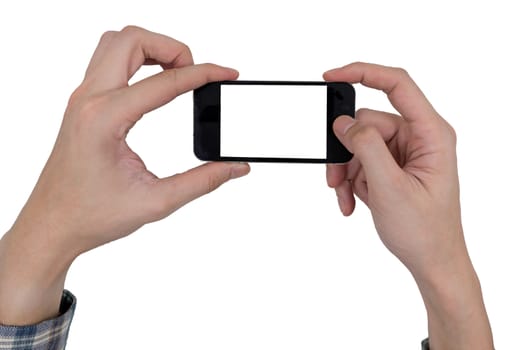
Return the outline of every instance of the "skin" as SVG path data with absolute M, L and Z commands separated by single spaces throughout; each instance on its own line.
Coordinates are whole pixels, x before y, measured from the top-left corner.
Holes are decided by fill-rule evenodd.
M 210 163 L 161 180 L 147 170 L 140 157 L 129 148 L 125 139 L 128 132 L 143 115 L 169 102 L 179 95 L 212 81 L 236 79 L 239 74 L 234 70 L 209 64 L 194 65 L 191 53 L 187 46 L 171 38 L 135 27 L 128 27 L 119 32 L 108 32 L 103 35 L 87 69 L 84 81 L 71 96 L 54 149 L 30 197 L 13 226 L 0 242 L 0 323 L 15 325 L 31 324 L 57 315 L 67 270 L 78 255 L 101 245 L 129 235 L 145 224 L 162 219 L 190 201 L 215 189 L 228 180 L 249 173 L 249 165 L 236 163 Z M 142 64 L 158 64 L 165 68 L 162 72 L 129 86 L 128 81 Z
M 327 165 L 327 183 L 336 190 L 340 211 L 348 217 L 355 209 L 355 195 L 368 206 L 372 214 L 376 229 L 383 243 L 409 270 L 417 282 L 427 310 L 430 342 L 431 349 L 493 349 L 492 335 L 482 296 L 480 285 L 466 248 L 461 220 L 456 151 L 456 136 L 454 130 L 435 110 L 405 70 L 363 63 L 355 63 L 326 72 L 323 77 L 329 81 L 342 81 L 361 84 L 385 92 L 399 115 L 366 109 L 358 110 L 354 119 L 343 115 L 334 122 L 335 135 L 355 156 L 347 165 Z
M 108 32 L 103 35 L 89 65 L 83 82 L 71 96 L 55 146 L 34 190 L 13 226 L 0 241 L 0 323 L 11 325 L 33 324 L 57 316 L 67 271 L 72 263 L 80 254 L 130 234 L 145 224 L 162 219 L 190 201 L 214 190 L 227 181 L 247 174 L 250 166 L 239 163 L 210 163 L 161 180 L 148 171 L 138 155 L 131 150 L 125 140 L 127 133 L 144 114 L 166 104 L 177 96 L 212 81 L 237 79 L 238 73 L 234 70 L 209 64 L 194 65 L 189 48 L 176 40 L 135 27 L 127 27 L 119 32 Z M 427 309 L 431 349 L 493 349 L 492 336 L 478 280 L 467 252 L 461 222 L 454 130 L 437 113 L 404 70 L 361 63 L 356 63 L 324 73 L 327 81 L 345 81 L 383 90 L 399 113 L 395 115 L 365 109 L 357 111 L 356 121 L 344 115 L 333 124 L 336 135 L 355 156 L 348 164 L 327 166 L 327 182 L 336 192 L 342 213 L 348 216 L 354 211 L 356 195 L 370 208 L 379 235 L 385 245 L 410 270 L 418 285 Z M 142 64 L 160 64 L 165 71 L 129 86 L 128 81 Z

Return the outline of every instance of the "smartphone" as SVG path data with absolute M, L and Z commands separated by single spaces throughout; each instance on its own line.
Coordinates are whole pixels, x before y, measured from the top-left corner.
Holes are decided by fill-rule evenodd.
M 237 81 L 223 81 L 210 83 L 195 90 L 193 95 L 194 107 L 194 153 L 200 160 L 211 161 L 280 162 L 303 163 L 344 163 L 349 161 L 352 155 L 339 141 L 334 134 L 332 127 L 334 121 L 340 114 L 354 116 L 355 108 L 355 90 L 349 83 L 333 82 Z

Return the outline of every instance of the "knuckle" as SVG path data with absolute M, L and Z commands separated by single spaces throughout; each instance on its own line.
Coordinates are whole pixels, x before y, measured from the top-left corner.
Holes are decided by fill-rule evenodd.
M 376 129 L 374 127 L 370 126 L 361 126 L 352 137 L 353 142 L 355 145 L 359 145 L 363 147 L 370 144 L 374 142 L 376 138 L 378 133 Z
M 142 31 L 143 29 L 137 26 L 133 25 L 127 25 L 123 27 L 121 31 L 123 33 L 127 33 L 134 34 L 134 33 Z
M 104 98 L 88 96 L 86 97 L 82 95 L 76 101 L 73 93 L 72 95 L 70 104 L 67 109 L 64 118 L 64 125 L 66 125 L 69 133 L 79 140 L 86 140 L 92 138 L 95 129 L 98 130 L 96 125 L 100 125 L 95 121 L 100 119 L 98 117 L 105 113 L 106 107 L 106 103 Z
M 451 148 L 455 148 L 457 141 L 457 134 L 455 130 L 446 120 L 439 116 L 438 115 L 438 119 L 434 124 L 428 125 L 426 131 L 433 142 L 432 143 L 433 145 L 437 145 L 446 149 Z
M 410 79 L 410 76 L 407 70 L 403 68 L 399 67 L 394 67 L 396 68 L 393 68 L 396 73 L 400 78 L 405 79 Z
M 343 67 L 344 68 L 359 67 L 363 67 L 367 64 L 365 62 L 361 61 L 355 61 L 353 62 L 348 64 Z
M 151 209 L 150 212 L 150 216 L 153 221 L 157 221 L 162 219 L 174 211 L 179 207 L 178 203 L 175 202 L 174 203 L 172 199 L 168 198 L 163 198 L 165 199 L 157 200 L 154 205 Z
M 148 195 L 143 201 L 145 205 L 144 209 L 144 213 L 146 217 L 145 221 L 150 222 L 159 221 L 178 209 L 184 204 L 182 199 L 180 197 L 179 185 L 175 180 L 172 185 L 167 190 L 161 186 L 158 186 L 155 190 L 156 191 L 153 196 Z M 159 185 L 158 179 L 154 179 L 154 185 Z
M 379 136 L 379 133 L 373 126 L 364 125 L 359 127 L 359 129 L 354 131 L 353 135 L 349 135 L 352 145 L 353 153 L 359 154 L 366 151 L 369 147 L 369 146 L 373 144 Z
M 447 122 L 445 122 L 445 124 L 446 134 L 450 142 L 454 145 L 457 143 L 457 134 L 455 129 Z
M 127 25 L 120 31 L 121 35 L 130 39 L 135 39 L 141 35 L 144 30 L 142 28 L 132 25 Z
M 206 70 L 210 70 L 216 67 L 217 67 L 217 65 L 210 63 L 204 63 L 200 65 L 202 66 L 201 67 Z
M 116 32 L 114 31 L 107 31 L 103 33 L 100 38 L 100 42 L 109 41 L 113 39 L 116 34 Z
M 83 101 L 79 109 L 79 113 L 78 114 L 80 119 L 84 120 L 93 118 L 102 114 L 105 109 L 107 104 L 106 101 L 107 98 L 104 96 L 90 96 Z
M 176 80 L 178 77 L 178 69 L 176 68 L 171 68 L 173 69 L 168 69 L 164 71 L 164 73 L 167 77 L 169 79 L 172 81 L 176 81 Z
M 207 193 L 209 193 L 219 188 L 223 182 L 221 178 L 217 176 L 210 176 L 207 181 Z
M 182 51 L 187 53 L 188 55 L 192 56 L 192 53 L 190 47 L 186 44 L 182 42 L 180 42 Z
M 86 87 L 82 84 L 76 88 L 73 92 L 69 98 L 68 103 L 68 108 L 69 108 L 76 105 L 80 103 L 86 93 Z
M 216 70 L 217 65 L 210 63 L 202 63 L 200 67 L 202 74 L 202 76 L 205 80 L 207 82 L 211 81 L 212 73 L 215 68 Z
M 371 110 L 367 108 L 361 108 L 357 110 L 355 114 L 355 119 L 359 119 L 357 120 L 364 119 L 371 111 Z
M 173 88 L 175 96 L 178 96 L 181 92 L 179 87 L 177 83 L 179 73 L 177 68 L 172 68 L 164 71 L 163 73 L 167 81 L 173 82 Z

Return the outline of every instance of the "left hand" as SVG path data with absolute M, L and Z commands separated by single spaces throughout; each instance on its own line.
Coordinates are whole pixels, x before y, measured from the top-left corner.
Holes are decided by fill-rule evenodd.
M 162 219 L 192 200 L 214 190 L 228 180 L 248 174 L 249 166 L 245 164 L 210 163 L 161 180 L 147 169 L 139 156 L 130 149 L 126 141 L 127 133 L 143 115 L 169 102 L 179 95 L 212 81 L 237 79 L 238 73 L 234 70 L 210 64 L 194 65 L 190 50 L 186 45 L 171 38 L 136 27 L 127 27 L 119 32 L 108 32 L 103 35 L 89 65 L 83 82 L 71 96 L 55 146 L 32 194 L 13 227 L 0 243 L 0 323 L 25 324 L 39 321 L 56 315 L 67 270 L 74 259 L 80 254 L 101 245 L 128 235 L 147 223 Z M 143 64 L 160 64 L 164 71 L 129 86 L 128 81 Z

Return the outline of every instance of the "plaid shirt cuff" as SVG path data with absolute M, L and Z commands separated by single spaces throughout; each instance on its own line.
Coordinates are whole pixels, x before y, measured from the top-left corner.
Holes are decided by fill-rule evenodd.
M 60 350 L 65 349 L 68 333 L 76 305 L 76 299 L 73 294 L 66 290 L 64 290 L 62 297 L 60 308 L 60 315 L 56 318 L 44 321 L 35 325 L 21 326 L 8 326 L 0 325 L 0 350 L 14 349 L 19 350 Z

